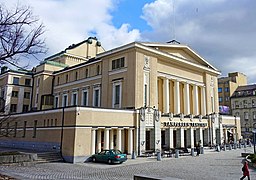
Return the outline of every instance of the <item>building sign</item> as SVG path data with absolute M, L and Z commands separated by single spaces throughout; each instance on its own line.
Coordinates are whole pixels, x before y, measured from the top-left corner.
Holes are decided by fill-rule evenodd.
M 162 123 L 163 127 L 206 127 L 207 125 L 207 123 L 201 123 L 185 122 L 164 122 Z

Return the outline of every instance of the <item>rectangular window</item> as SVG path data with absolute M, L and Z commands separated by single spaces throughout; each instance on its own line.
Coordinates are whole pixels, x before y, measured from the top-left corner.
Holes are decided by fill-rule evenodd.
M 12 91 L 12 97 L 18 97 L 18 91 Z
M 243 101 L 244 107 L 245 108 L 247 108 L 247 100 L 245 100 Z
M 15 113 L 17 110 L 17 104 L 11 104 L 10 111 L 11 113 Z
M 125 58 L 123 57 L 118 59 L 112 60 L 112 70 L 122 68 L 125 66 Z
M 94 105 L 93 103 L 94 107 L 99 107 L 99 89 L 95 89 L 97 90 L 94 90 Z
M 256 105 L 256 100 L 254 98 L 252 101 L 252 107 L 255 107 Z
M 13 84 L 18 85 L 19 85 L 19 78 L 17 77 L 13 77 Z
M 55 99 L 54 104 L 54 108 L 58 108 L 59 101 L 59 97 L 56 96 Z
M 223 98 L 221 97 L 219 97 L 219 102 L 222 102 L 223 100 Z
M 29 105 L 23 105 L 23 111 L 21 112 L 28 112 L 29 110 Z
M 83 105 L 84 106 L 88 106 L 88 91 L 86 90 L 87 91 L 83 91 L 83 96 L 82 94 L 83 98 L 82 96 L 83 100 L 82 106 Z
M 249 118 L 248 112 L 244 112 L 244 119 L 246 120 L 250 119 Z
M 30 92 L 24 92 L 24 98 L 29 99 L 30 99 Z
M 39 96 L 40 95 L 36 94 L 36 103 L 38 103 Z
M 55 119 L 55 126 L 57 126 L 57 119 Z
M 51 119 L 51 126 L 53 126 L 53 119 Z
M 0 123 L 0 136 L 2 133 L 2 123 Z
M 36 134 L 37 126 L 37 120 L 34 121 L 33 134 L 33 138 L 36 138 Z
M 254 111 L 253 114 L 253 120 L 256 120 L 256 111 Z
M 38 77 L 37 82 L 37 88 L 40 84 L 40 77 Z
M 23 136 L 21 137 L 25 138 L 26 134 L 26 131 L 27 121 L 24 121 L 23 132 Z
M 229 87 L 225 87 L 225 92 L 229 92 Z
M 222 88 L 218 88 L 218 92 L 221 93 L 222 92 Z
M 115 99 L 114 103 L 115 105 L 119 105 L 120 101 L 120 85 L 116 85 L 115 88 Z
M 25 86 L 30 86 L 31 84 L 31 79 L 25 79 Z
M 62 107 L 67 107 L 68 105 L 68 97 L 66 93 L 64 96 L 63 94 L 63 100 Z
M 237 101 L 235 101 L 235 108 L 239 108 L 239 102 Z
M 72 94 L 72 105 L 75 106 L 77 105 L 77 92 L 76 92 Z
M 225 101 L 229 101 L 230 99 L 227 95 L 225 98 Z

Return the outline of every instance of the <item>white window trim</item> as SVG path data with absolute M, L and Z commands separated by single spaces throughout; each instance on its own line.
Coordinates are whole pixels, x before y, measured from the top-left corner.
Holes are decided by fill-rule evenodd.
M 116 108 L 115 103 L 116 88 L 116 86 L 120 85 L 119 100 L 118 108 L 121 108 L 122 98 L 122 82 L 118 81 L 120 82 L 114 82 L 112 88 L 112 94 L 113 92 L 112 97 L 112 108 Z
M 81 105 L 84 106 L 88 106 L 88 99 L 89 95 L 88 97 L 89 92 L 87 88 L 86 90 L 83 90 L 82 93 L 82 100 Z M 86 102 L 84 102 L 84 94 L 86 91 L 87 95 Z
M 78 105 L 78 92 L 76 91 L 74 92 L 72 92 L 71 100 L 71 104 L 72 106 L 77 105 Z M 76 95 L 76 100 L 75 104 L 74 104 L 73 100 L 74 102 L 74 95 Z
M 100 107 L 101 105 L 100 104 L 101 94 L 100 87 L 97 87 L 93 88 L 93 107 Z M 95 91 L 98 90 L 99 90 L 99 95 L 98 102 L 98 106 L 95 106 Z
M 68 94 L 63 94 L 62 97 L 62 107 L 64 107 L 68 106 L 68 98 Z M 64 103 L 64 99 L 65 95 L 67 98 L 67 104 L 65 106 Z

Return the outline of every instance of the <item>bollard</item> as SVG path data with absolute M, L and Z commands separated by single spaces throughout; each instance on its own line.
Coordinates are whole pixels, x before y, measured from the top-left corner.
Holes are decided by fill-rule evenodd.
M 161 161 L 161 154 L 158 150 L 157 155 L 157 161 Z
M 175 154 L 175 158 L 179 158 L 179 150 L 176 150 Z
M 135 151 L 132 151 L 132 159 L 136 159 L 136 156 Z
M 220 152 L 220 147 L 221 146 L 217 145 L 217 152 Z
M 194 148 L 191 148 L 191 156 L 194 156 Z
M 224 148 L 223 148 L 225 152 L 226 150 L 226 144 L 224 144 Z
M 204 147 L 202 147 L 204 146 L 200 147 L 200 154 L 204 154 Z
M 239 143 L 238 146 L 239 149 L 241 149 L 241 143 Z
M 238 144 L 234 143 L 234 149 L 237 149 L 237 145 Z
M 232 146 L 233 145 L 229 144 L 229 150 L 232 150 Z

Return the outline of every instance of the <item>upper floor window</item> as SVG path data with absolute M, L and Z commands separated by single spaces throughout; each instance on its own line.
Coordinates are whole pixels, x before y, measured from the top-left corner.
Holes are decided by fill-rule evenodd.
M 253 120 L 256 120 L 256 111 L 254 111 L 253 114 Z
M 230 99 L 227 95 L 225 98 L 225 101 L 229 101 Z
M 60 83 L 60 77 L 57 77 L 57 85 L 61 84 Z
M 229 92 L 229 87 L 225 87 L 225 92 Z
M 12 97 L 18 97 L 18 91 L 12 91 Z
M 11 104 L 10 111 L 11 113 L 15 113 L 17 110 L 17 104 Z
M 23 105 L 23 109 L 22 112 L 28 112 L 29 110 L 29 105 Z
M 95 88 L 93 92 L 93 106 L 95 107 L 99 107 L 100 105 L 100 88 Z
M 18 85 L 19 85 L 19 78 L 17 77 L 13 77 L 13 84 Z
M 78 72 L 75 72 L 75 80 L 78 80 Z
M 112 70 L 117 69 L 124 67 L 125 63 L 125 58 L 123 57 L 118 59 L 112 60 Z
M 235 108 L 239 108 L 239 102 L 237 101 L 235 101 Z
M 30 99 L 30 92 L 24 92 L 24 98 L 29 99 Z
M 248 112 L 244 112 L 244 119 L 246 120 L 250 119 L 249 118 Z
M 218 88 L 218 92 L 221 93 L 222 92 L 222 88 Z
M 101 74 L 100 73 L 100 66 L 98 64 L 97 69 L 97 75 Z
M 63 95 L 62 103 L 62 107 L 64 107 L 68 106 L 68 95 L 66 94 Z
M 254 98 L 252 101 L 252 107 L 255 107 L 256 105 L 256 100 Z
M 89 69 L 85 69 L 85 78 L 88 78 L 89 76 Z
M 245 100 L 243 101 L 244 107 L 245 108 L 247 108 L 247 100 Z
M 68 82 L 68 73 L 66 76 L 66 82 Z
M 25 86 L 30 86 L 31 84 L 31 79 L 25 79 Z
M 88 106 L 88 90 L 84 90 L 82 94 L 82 105 L 84 106 Z
M 219 102 L 222 102 L 223 100 L 223 98 L 221 97 L 219 97 Z
M 54 102 L 54 108 L 58 108 L 59 104 L 59 98 L 60 97 L 56 96 Z
M 77 105 L 77 92 L 73 92 L 72 97 L 72 105 L 75 106 Z
M 38 77 L 37 82 L 37 86 L 41 85 L 40 84 L 40 77 Z
M 113 95 L 112 99 L 113 101 L 113 105 L 112 103 L 113 108 L 120 108 L 121 106 L 121 99 L 122 89 L 121 82 L 117 83 L 114 83 L 113 86 Z

